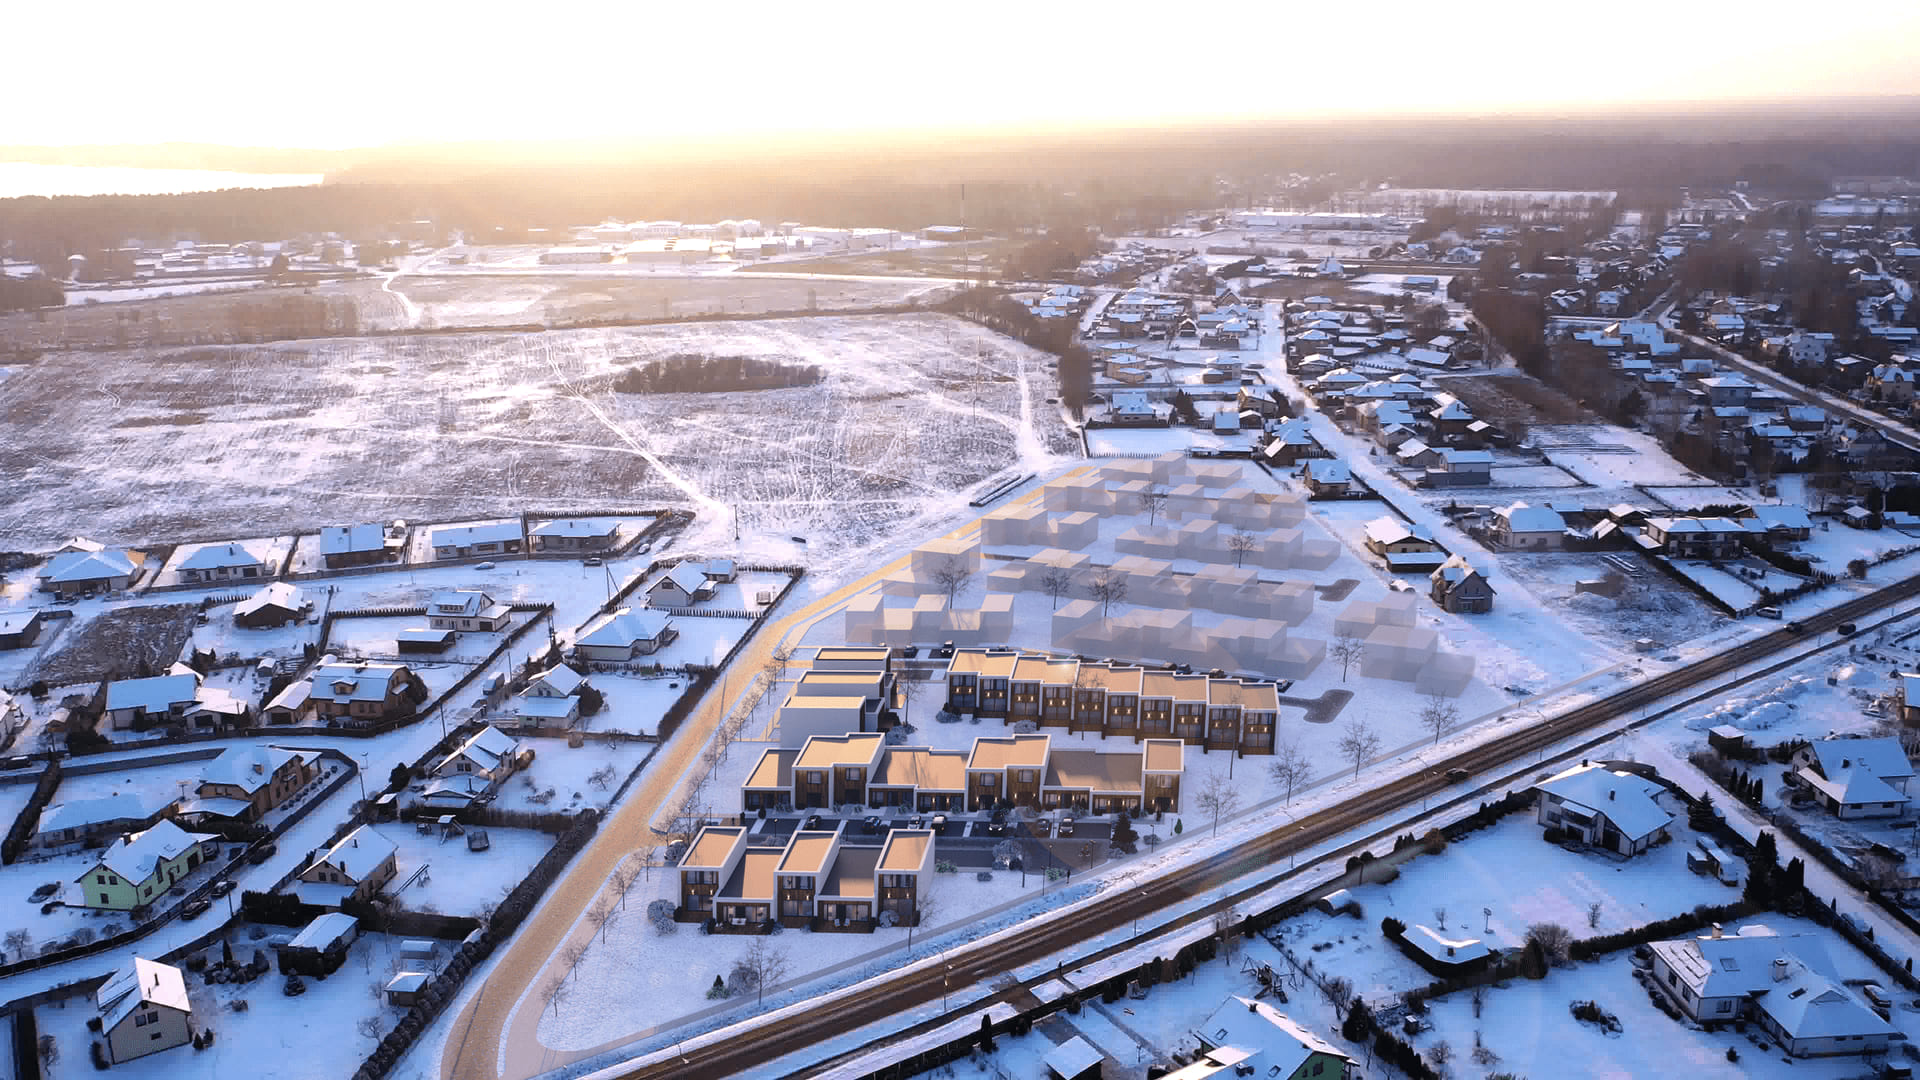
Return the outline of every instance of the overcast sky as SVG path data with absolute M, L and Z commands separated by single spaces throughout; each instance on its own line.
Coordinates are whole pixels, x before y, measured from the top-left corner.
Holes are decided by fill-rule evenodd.
M 1630 103 L 1920 94 L 1920 0 L 1854 0 L 1833 4 L 1625 0 L 1593 4 L 1516 0 L 1150 3 L 739 2 L 514 3 L 335 0 L 289 4 L 211 0 L 106 0 L 89 4 L 11 4 L 7 13 L 9 102 L 0 112 L 0 144 L 176 141 L 333 148 L 419 140 L 575 137 L 599 134 L 696 136 L 910 127 L 1114 126 L 1194 119 L 1390 111 L 1478 111 Z

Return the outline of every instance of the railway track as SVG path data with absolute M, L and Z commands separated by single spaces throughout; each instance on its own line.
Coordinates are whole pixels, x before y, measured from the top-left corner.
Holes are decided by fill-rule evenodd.
M 1478 775 L 1508 764 L 1820 633 L 1919 595 L 1920 577 L 1913 577 L 1852 600 L 1774 632 L 1471 748 L 1426 770 L 1270 830 L 1240 846 L 1071 911 L 1036 919 L 1005 939 L 953 949 L 939 967 L 875 978 L 826 1008 L 773 1022 L 761 1021 L 725 1041 L 698 1048 L 677 1059 L 617 1073 L 624 1080 L 650 1080 L 655 1077 L 726 1076 L 750 1071 L 804 1047 L 942 998 L 948 990 L 969 986 L 1033 963 L 1145 915 L 1214 890 L 1383 815 L 1453 787 L 1444 774 L 1456 768 Z M 1207 906 L 1156 927 L 1155 936 L 1183 928 L 1266 891 L 1291 873 L 1268 874 Z M 1041 975 L 965 1005 L 965 1013 L 1018 995 L 1051 977 Z M 954 1018 L 948 1013 L 887 1036 L 893 1040 L 938 1027 Z M 1075 959 L 1077 966 L 1139 945 L 1130 940 Z M 829 1062 L 820 1062 L 792 1075 L 803 1075 Z

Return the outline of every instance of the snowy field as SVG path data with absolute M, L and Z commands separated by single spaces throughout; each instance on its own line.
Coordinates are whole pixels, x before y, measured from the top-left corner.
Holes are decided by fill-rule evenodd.
M 307 989 L 300 997 L 284 996 L 278 967 L 249 984 L 211 984 L 189 972 L 186 980 L 196 1028 L 216 1031 L 215 1043 L 203 1052 L 186 1045 L 114 1066 L 109 1075 L 136 1080 L 178 1080 L 184 1076 L 235 1077 L 348 1077 L 405 1013 L 374 992 L 401 970 L 399 939 L 371 932 L 355 941 L 342 968 L 326 979 L 304 978 Z M 45 1080 L 79 1080 L 100 1075 L 89 1062 L 87 1019 L 96 1014 L 89 999 L 77 997 L 34 1010 L 40 1032 L 54 1036 L 60 1057 Z M 236 960 L 245 964 L 256 949 L 266 949 L 269 962 L 273 961 L 272 941 L 290 939 L 295 931 L 285 927 L 239 926 L 230 935 Z M 216 944 L 208 953 L 216 961 L 222 953 Z M 235 1011 L 236 1002 L 244 1002 L 245 1011 Z
M 209 651 L 222 658 L 235 654 L 246 659 L 265 657 L 288 658 L 301 656 L 306 645 L 317 641 L 319 627 L 309 620 L 298 620 L 275 628 L 250 628 L 236 625 L 233 618 L 234 603 L 211 607 L 206 613 L 209 621 L 194 626 L 189 649 Z M 318 608 L 321 597 L 310 595 L 306 598 Z M 336 628 L 347 625 L 348 621 L 342 621 Z
M 554 843 L 554 837 L 541 831 L 484 826 L 492 845 L 487 851 L 469 851 L 465 836 L 442 837 L 437 828 L 423 835 L 412 824 L 392 822 L 374 826 L 377 832 L 396 844 L 396 877 L 384 892 L 411 910 L 436 912 L 449 915 L 478 915 L 485 904 L 495 903 L 520 882 Z
M 516 736 L 523 746 L 536 752 L 535 760 L 506 783 L 497 794 L 493 804 L 496 809 L 543 812 L 590 807 L 605 810 L 613 794 L 633 770 L 653 749 L 652 744 L 630 741 L 602 743 L 590 738 L 583 747 L 569 748 L 565 739 Z M 604 784 L 592 777 L 606 767 L 613 771 Z M 552 791 L 552 797 L 543 797 L 543 792 Z
M 1369 273 L 1345 283 L 1349 289 L 1392 296 L 1410 296 L 1418 300 L 1436 303 L 1445 303 L 1453 275 Z M 1405 282 L 1409 276 L 1425 278 L 1438 283 L 1433 289 L 1409 289 Z
M 1528 441 L 1546 451 L 1550 460 L 1593 486 L 1612 490 L 1631 489 L 1634 485 L 1681 486 L 1706 482 L 1702 478 L 1673 459 L 1653 436 L 1613 425 L 1534 425 Z M 1645 502 L 1644 495 L 1633 501 Z
M 1523 584 L 1541 602 L 1553 605 L 1560 616 L 1591 639 L 1625 650 L 1644 637 L 1667 646 L 1698 637 L 1727 622 L 1727 617 L 1696 595 L 1631 552 L 1619 555 L 1640 572 L 1627 576 L 1622 593 L 1616 597 L 1575 593 L 1576 582 L 1620 574 L 1616 567 L 1600 559 L 1601 553 L 1562 552 L 1558 553 L 1504 553 L 1498 557 L 1499 568 Z
M 1249 445 L 1250 433 L 1218 434 L 1203 429 L 1187 427 L 1165 428 L 1105 428 L 1089 429 L 1086 434 L 1089 453 L 1095 457 L 1154 457 L 1172 450 L 1184 451 L 1191 448 L 1244 450 Z
M 1044 355 L 959 319 L 914 315 L 707 323 L 551 333 L 325 340 L 115 353 L 115 398 L 97 391 L 102 358 L 85 352 L 50 353 L 5 381 L 11 408 L 0 431 L 0 470 L 14 480 L 0 520 L 0 545 L 49 547 L 81 531 L 100 540 L 152 541 L 182 534 L 289 532 L 338 521 L 454 520 L 578 507 L 688 505 L 737 510 L 740 528 L 808 537 L 810 548 L 859 547 L 965 504 L 961 494 L 996 472 L 1078 452 L 1046 396 L 1055 393 Z M 626 394 L 612 390 L 613 378 L 634 366 L 688 356 L 745 357 L 821 369 L 821 383 L 788 389 L 702 394 Z
M 209 293 L 232 292 L 256 288 L 267 284 L 263 279 L 250 280 L 208 281 L 181 281 L 118 287 L 86 288 L 82 289 L 69 287 L 65 293 L 65 301 L 69 306 L 160 299 Z

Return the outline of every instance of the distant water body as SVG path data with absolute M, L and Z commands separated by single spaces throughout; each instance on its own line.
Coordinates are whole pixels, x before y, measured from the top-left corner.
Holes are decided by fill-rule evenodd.
M 0 162 L 0 198 L 31 196 L 81 196 L 115 194 L 141 195 L 168 194 L 241 188 L 264 188 L 320 185 L 323 179 L 321 174 L 258 174 L 220 171 L 50 165 Z

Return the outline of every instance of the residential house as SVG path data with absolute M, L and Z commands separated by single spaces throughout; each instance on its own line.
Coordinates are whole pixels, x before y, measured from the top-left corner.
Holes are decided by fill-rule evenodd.
M 1914 771 L 1898 738 L 1891 736 L 1861 739 L 1832 738 L 1815 741 L 1797 751 L 1790 762 L 1794 774 L 1830 812 L 1842 819 L 1897 816 L 1904 812 L 1910 800 L 1905 791 Z
M 1812 526 L 1810 516 L 1803 506 L 1781 504 L 1748 507 L 1735 516 L 1753 530 L 1775 542 L 1805 541 L 1811 538 Z
M 406 665 L 384 662 L 360 661 L 356 662 L 323 664 L 315 669 L 309 678 L 308 708 L 323 721 L 345 720 L 351 725 L 362 725 L 392 720 L 413 713 L 415 704 L 409 692 L 417 680 Z
M 1872 400 L 1897 404 L 1907 403 L 1913 400 L 1916 373 L 1896 364 L 1881 364 L 1872 369 L 1866 380 L 1866 389 Z
M 107 1062 L 118 1065 L 191 1042 L 194 1037 L 192 1012 L 183 971 L 170 965 L 136 956 L 101 984 L 94 996 Z
M 194 801 L 183 807 L 183 811 L 211 814 L 241 822 L 253 822 L 290 799 L 315 778 L 312 755 L 281 747 L 251 744 L 227 748 L 203 768 Z
M 61 552 L 49 559 L 40 573 L 40 588 L 63 597 L 125 591 L 139 575 L 146 556 L 140 552 L 97 549 Z
M 1484 486 L 1491 483 L 1492 454 L 1488 451 L 1447 448 L 1439 450 L 1441 458 L 1427 469 L 1422 481 L 1427 487 L 1449 487 Z
M 866 805 L 868 797 L 868 785 L 886 751 L 885 736 L 877 732 L 856 732 L 837 736 L 813 736 L 807 739 L 791 766 L 792 794 L 791 805 L 797 809 L 828 808 L 851 804 Z
M 0 614 L 0 651 L 24 648 L 35 644 L 45 623 L 42 611 L 35 609 Z
M 200 675 L 190 672 L 115 681 L 108 684 L 105 713 L 113 729 L 122 730 L 181 721 L 199 699 L 201 686 Z
M 1737 557 L 1743 550 L 1742 541 L 1751 534 L 1740 523 L 1727 518 L 1653 517 L 1647 519 L 1636 541 L 1642 548 L 1659 552 L 1673 558 L 1718 559 Z
M 279 972 L 284 975 L 322 976 L 331 974 L 342 966 L 352 944 L 359 935 L 358 918 L 335 910 L 316 916 L 289 941 L 275 947 Z
M 599 551 L 613 547 L 618 526 L 614 522 L 597 519 L 563 519 L 544 521 L 530 530 L 530 534 L 533 550 L 553 552 L 564 551 Z
M 1272 464 L 1291 467 L 1304 460 L 1322 456 L 1324 452 L 1312 434 L 1308 423 L 1303 417 L 1275 423 L 1256 443 L 1263 443 L 1262 454 Z
M 164 901 L 170 888 L 219 852 L 218 836 L 189 833 L 170 820 L 162 820 L 142 832 L 123 834 L 104 850 L 95 864 L 77 879 L 81 907 L 126 911 Z
M 1309 1028 L 1264 1002 L 1236 995 L 1229 997 L 1192 1031 L 1200 1050 L 1195 1061 L 1166 1074 L 1163 1080 L 1238 1080 L 1247 1076 L 1276 1080 L 1349 1080 L 1356 1064 L 1350 1057 Z
M 288 725 L 306 722 L 314 714 L 315 706 L 311 698 L 312 684 L 309 680 L 297 680 L 290 683 L 263 708 L 262 713 L 265 722 L 270 725 Z
M 677 635 L 669 616 L 664 612 L 649 608 L 623 608 L 611 614 L 601 616 L 589 630 L 575 640 L 575 653 L 580 659 L 593 662 L 626 663 L 639 656 L 653 653 L 671 643 Z
M 187 583 L 202 583 L 233 580 L 248 580 L 271 576 L 262 558 L 244 545 L 236 543 L 204 545 L 175 565 L 180 581 Z
M 476 590 L 444 590 L 433 593 L 429 600 L 427 613 L 430 628 L 442 630 L 494 632 L 507 628 L 511 620 L 511 606 L 496 602 L 489 594 Z
M 1364 528 L 1364 541 L 1368 550 L 1383 559 L 1391 570 L 1398 572 L 1431 569 L 1446 561 L 1447 553 L 1433 538 L 1429 529 L 1423 524 L 1406 522 L 1396 517 L 1384 515 L 1367 522 Z
M 99 841 L 125 834 L 144 831 L 174 812 L 179 801 L 171 795 L 148 790 L 148 785 L 129 783 L 128 789 L 90 798 L 65 800 L 47 805 L 40 814 L 32 842 L 36 848 L 45 849 Z
M 737 577 L 737 567 L 733 560 L 725 558 L 714 558 L 706 562 L 701 568 L 703 573 L 709 581 L 717 584 L 734 582 Z
M 1565 536 L 1566 523 L 1559 513 L 1548 507 L 1530 505 L 1522 500 L 1509 505 L 1492 510 L 1492 537 L 1498 543 L 1510 548 L 1541 551 L 1559 549 Z
M 420 801 L 424 804 L 452 809 L 464 808 L 475 801 L 491 797 L 523 765 L 527 755 L 519 742 L 493 726 L 486 724 L 430 768 L 428 785 Z M 543 698 L 542 700 L 574 700 L 570 698 Z
M 368 825 L 360 825 L 324 851 L 318 851 L 310 864 L 299 872 L 296 890 L 302 901 L 335 908 L 344 900 L 366 901 L 376 895 L 397 874 L 396 845 Z
M 556 665 L 536 675 L 530 680 L 524 694 L 533 697 L 562 698 L 577 695 L 590 685 L 585 676 L 564 664 Z
M 1780 935 L 1763 924 L 1750 924 L 1727 936 L 1716 923 L 1710 934 L 1689 939 L 1650 943 L 1649 983 L 1681 1009 L 1691 1021 L 1708 1025 L 1753 1023 L 1791 1057 L 1885 1054 L 1896 1033 L 1889 1023 L 1856 997 L 1840 980 L 1821 940 L 1813 935 Z
M 272 628 L 306 619 L 313 608 L 301 589 L 289 583 L 276 582 L 265 586 L 234 606 L 233 617 L 235 625 L 248 628 Z
M 1797 330 L 1785 337 L 1783 353 L 1792 365 L 1798 367 L 1816 367 L 1825 363 L 1834 344 L 1834 335 L 1830 333 L 1816 333 Z
M 1675 817 L 1662 803 L 1672 798 L 1660 784 L 1628 771 L 1612 769 L 1603 764 L 1584 762 L 1533 785 L 1539 794 L 1535 820 L 1585 844 L 1628 856 L 1642 853 L 1664 836 Z
M 319 535 L 319 548 L 325 568 L 336 569 L 394 561 L 402 554 L 405 542 L 406 527 L 399 524 L 390 529 L 378 524 L 323 526 Z
M 782 846 L 750 846 L 743 828 L 710 826 L 700 830 L 680 864 L 681 900 L 675 916 L 679 921 L 700 922 L 712 917 L 716 931 L 767 932 L 773 923 L 821 931 L 868 932 L 881 925 L 918 925 L 920 895 L 932 881 L 934 833 L 923 829 L 893 829 L 880 847 L 844 845 L 844 824 L 828 829 L 794 831 Z
M 1298 474 L 1311 496 L 1316 498 L 1345 497 L 1353 484 L 1353 479 L 1345 462 L 1332 459 L 1317 459 L 1302 462 Z
M 716 916 L 716 904 L 722 883 L 731 879 L 742 863 L 746 849 L 747 828 L 706 826 L 695 837 L 678 865 L 681 893 L 675 916 L 678 922 L 700 922 Z M 773 893 L 772 867 L 778 865 L 776 861 L 765 867 L 766 907 L 758 912 L 746 912 L 742 915 L 757 915 L 756 923 L 765 923 L 772 909 Z
M 1432 571 L 1429 577 L 1431 599 L 1445 611 L 1458 614 L 1478 614 L 1490 612 L 1493 608 L 1495 591 L 1482 573 L 1467 562 L 1464 556 L 1454 555 Z
M 894 697 L 894 675 L 885 671 L 827 671 L 814 670 L 803 673 L 779 709 L 778 724 L 782 746 L 800 747 L 813 735 L 830 736 L 853 732 L 879 732 L 887 726 Z
M 436 559 L 451 559 L 516 553 L 522 551 L 523 539 L 520 522 L 515 521 L 469 526 L 459 526 L 434 529 L 429 537 Z
M 648 605 L 655 607 L 690 607 L 702 601 L 712 599 L 714 592 L 714 582 L 705 575 L 702 564 L 691 560 L 678 563 L 647 588 Z

